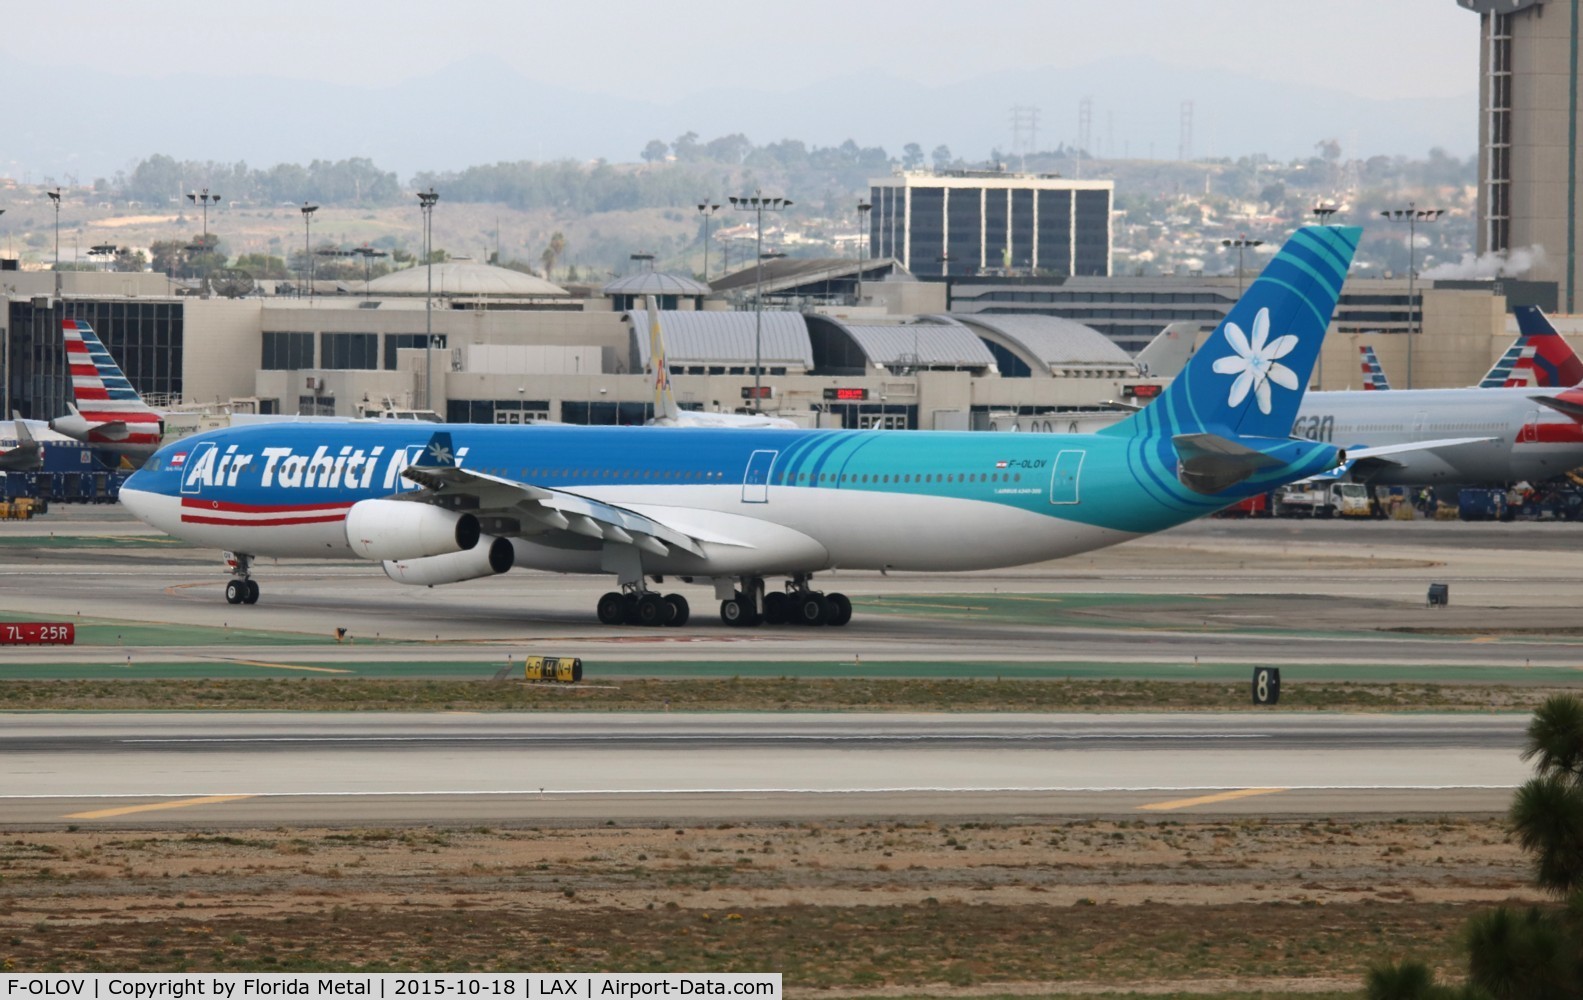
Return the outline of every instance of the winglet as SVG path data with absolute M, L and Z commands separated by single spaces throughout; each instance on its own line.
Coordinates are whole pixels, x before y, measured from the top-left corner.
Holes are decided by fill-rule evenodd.
M 456 468 L 455 452 L 453 448 L 451 434 L 447 431 L 438 431 L 433 435 L 421 454 L 413 463 L 414 468 Z

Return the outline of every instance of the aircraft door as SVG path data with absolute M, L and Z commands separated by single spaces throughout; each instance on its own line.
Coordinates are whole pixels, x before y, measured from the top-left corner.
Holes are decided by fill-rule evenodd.
M 1064 450 L 1058 453 L 1052 474 L 1050 493 L 1050 503 L 1055 504 L 1076 504 L 1080 502 L 1079 485 L 1079 477 L 1085 454 L 1083 450 Z
M 182 480 L 180 492 L 184 495 L 196 495 L 200 493 L 205 477 L 204 472 L 214 461 L 213 452 L 216 446 L 212 441 L 198 443 L 187 456 L 182 465 Z
M 1522 425 L 1519 429 L 1516 440 L 1520 443 L 1536 443 L 1539 439 L 1538 434 L 1539 412 L 1535 409 L 1527 412 L 1524 416 Z
M 777 450 L 757 450 L 752 453 L 744 474 L 742 503 L 765 503 L 768 499 L 768 487 L 771 470 L 778 455 Z

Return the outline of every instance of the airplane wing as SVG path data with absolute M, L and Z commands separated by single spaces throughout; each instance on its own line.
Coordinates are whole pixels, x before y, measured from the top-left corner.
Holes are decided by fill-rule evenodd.
M 1394 456 L 1410 453 L 1435 450 L 1498 440 L 1494 436 L 1443 439 L 1344 449 L 1346 461 L 1340 466 L 1299 482 L 1332 481 L 1356 472 L 1366 478 L 1368 471 L 1384 466 L 1400 466 L 1404 463 L 1395 460 Z
M 702 541 L 721 544 L 742 544 L 725 538 L 703 538 L 671 527 L 652 517 L 565 491 L 545 488 L 460 468 L 453 463 L 449 433 L 437 432 L 419 461 L 403 470 L 402 477 L 422 487 L 418 491 L 400 494 L 392 498 L 419 502 L 457 504 L 475 516 L 490 534 L 523 536 L 563 531 L 596 540 L 631 544 L 658 555 L 667 555 L 674 547 L 703 558 Z

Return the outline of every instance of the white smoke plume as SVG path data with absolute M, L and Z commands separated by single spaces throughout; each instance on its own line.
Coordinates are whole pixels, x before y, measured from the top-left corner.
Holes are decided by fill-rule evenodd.
M 1537 266 L 1541 266 L 1547 261 L 1544 247 L 1537 245 L 1515 248 L 1508 251 L 1493 251 L 1480 255 L 1464 254 L 1458 263 L 1437 265 L 1421 272 L 1420 277 L 1432 280 L 1487 280 L 1497 278 L 1518 278 Z

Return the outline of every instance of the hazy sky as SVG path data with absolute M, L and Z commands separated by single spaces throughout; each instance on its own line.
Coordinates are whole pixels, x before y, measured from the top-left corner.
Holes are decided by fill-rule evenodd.
M 1449 0 L 1005 0 L 989 3 L 958 0 L 800 0 L 772 3 L 737 0 L 515 2 L 380 0 L 268 0 L 259 4 L 156 0 L 133 3 L 0 0 L 0 58 L 70 74 L 75 64 L 133 78 L 188 72 L 346 82 L 407 79 L 471 57 L 492 56 L 531 78 L 598 92 L 672 100 L 733 81 L 768 90 L 874 69 L 923 84 L 942 84 L 1004 69 L 1078 65 L 1116 55 L 1143 54 L 1184 66 L 1214 65 L 1272 79 L 1281 77 L 1367 96 L 1430 97 L 1471 93 L 1475 87 L 1478 18 Z M 48 79 L 10 74 L 11 84 L 42 95 Z

